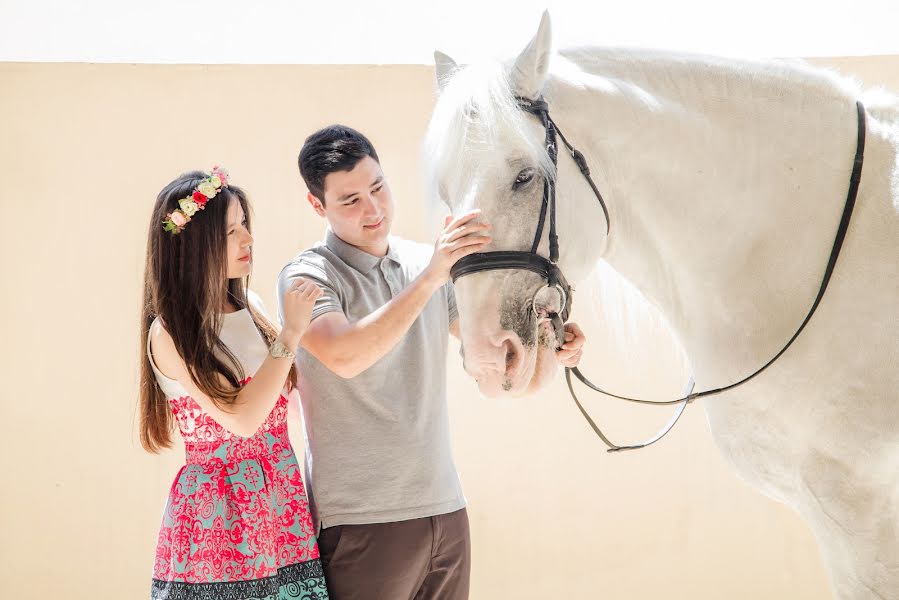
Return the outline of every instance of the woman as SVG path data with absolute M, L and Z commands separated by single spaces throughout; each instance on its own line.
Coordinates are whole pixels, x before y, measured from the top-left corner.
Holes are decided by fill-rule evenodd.
M 186 461 L 172 486 L 159 533 L 152 585 L 152 598 L 321 599 L 328 598 L 299 464 L 288 438 L 286 420 L 289 397 L 295 401 L 296 372 L 293 364 L 294 352 L 310 320 L 311 310 L 321 290 L 308 280 L 298 280 L 283 297 L 284 326 L 279 334 L 266 317 L 258 297 L 246 289 L 253 259 L 247 195 L 229 181 L 227 173 L 217 167 L 210 173 L 192 171 L 167 184 L 157 197 L 149 231 L 142 330 L 142 370 L 140 400 L 142 445 L 151 453 L 170 446 L 173 426 L 176 422 L 186 446 Z

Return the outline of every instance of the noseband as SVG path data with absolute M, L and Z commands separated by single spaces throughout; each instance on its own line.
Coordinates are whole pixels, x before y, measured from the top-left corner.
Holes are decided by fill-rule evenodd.
M 818 293 L 806 317 L 793 335 L 777 354 L 753 373 L 730 385 L 694 393 L 692 377 L 683 397 L 675 400 L 657 401 L 632 398 L 609 393 L 594 384 L 579 371 L 578 367 L 566 368 L 566 380 L 571 395 L 580 411 L 591 427 L 612 452 L 644 448 L 660 440 L 674 427 L 687 405 L 695 399 L 728 391 L 751 380 L 769 367 L 791 346 L 811 319 L 825 293 L 840 252 L 848 227 L 856 200 L 862 172 L 865 142 L 865 109 L 861 102 L 857 100 L 858 127 L 856 152 L 844 209 Z M 560 138 L 589 184 L 601 206 L 605 217 L 607 238 L 610 233 L 611 223 L 608 209 L 602 196 L 590 175 L 590 170 L 582 153 L 570 144 L 549 115 L 548 105 L 543 98 L 533 99 L 515 97 L 520 109 L 537 117 L 545 128 L 545 147 L 555 170 L 552 177 L 545 176 L 542 203 L 536 231 L 530 251 L 497 251 L 471 254 L 459 260 L 451 269 L 452 280 L 477 272 L 508 269 L 528 270 L 541 276 L 546 283 L 532 296 L 531 307 L 538 324 L 546 318 L 553 324 L 558 348 L 564 343 L 564 323 L 569 319 L 572 300 L 572 290 L 558 265 L 559 253 L 558 236 L 556 230 L 556 200 L 555 177 L 557 173 L 558 150 L 556 136 Z M 604 395 L 629 402 L 647 405 L 679 405 L 669 421 L 655 436 L 642 443 L 630 445 L 616 445 L 607 438 L 581 404 L 574 390 L 571 378 L 572 373 L 586 386 Z M 556 290 L 560 297 L 559 312 L 547 311 L 537 306 L 537 296 L 547 288 Z M 549 217 L 549 259 L 536 252 L 542 239 L 547 213 Z

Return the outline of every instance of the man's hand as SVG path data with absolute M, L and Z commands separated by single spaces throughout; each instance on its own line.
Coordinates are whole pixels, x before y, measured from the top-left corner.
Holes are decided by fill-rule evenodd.
M 564 336 L 565 342 L 560 349 L 556 351 L 556 357 L 558 361 L 562 366 L 570 368 L 577 366 L 582 356 L 582 348 L 586 340 L 584 333 L 578 325 L 572 322 L 564 324 Z
M 489 224 L 471 222 L 481 215 L 481 211 L 477 209 L 468 212 L 455 219 L 448 215 L 445 220 L 445 226 L 435 244 L 434 253 L 426 270 L 428 277 L 439 285 L 443 285 L 449 278 L 451 268 L 457 261 L 465 256 L 481 251 L 493 239 L 489 236 L 481 234 L 490 228 Z

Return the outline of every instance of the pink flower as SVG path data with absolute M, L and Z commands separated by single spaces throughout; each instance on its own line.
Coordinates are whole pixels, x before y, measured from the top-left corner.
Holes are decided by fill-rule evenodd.
M 175 211 L 169 215 L 169 219 L 179 228 L 185 226 L 189 219 L 181 212 L 179 211 Z

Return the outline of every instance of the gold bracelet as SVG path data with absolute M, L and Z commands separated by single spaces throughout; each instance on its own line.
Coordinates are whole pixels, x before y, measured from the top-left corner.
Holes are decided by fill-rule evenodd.
M 296 357 L 296 354 L 289 349 L 284 343 L 279 340 L 275 340 L 269 348 L 269 354 L 275 358 L 288 358 L 292 360 Z

